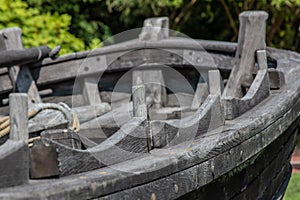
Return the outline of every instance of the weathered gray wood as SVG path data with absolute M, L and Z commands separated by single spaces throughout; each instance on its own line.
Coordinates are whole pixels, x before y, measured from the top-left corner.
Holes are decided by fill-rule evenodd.
M 25 184 L 27 184 L 29 179 L 29 155 L 27 143 L 23 141 L 19 141 L 8 139 L 4 144 L 0 146 L 1 155 L 0 156 L 0 188 L 10 187 Z
M 83 81 L 82 85 L 83 91 L 83 96 L 85 101 L 87 105 L 94 105 L 101 104 L 102 101 L 101 100 L 99 94 L 98 83 L 98 79 L 96 78 L 84 78 Z
M 232 119 L 244 113 L 258 104 L 270 95 L 270 87 L 268 74 L 267 70 L 267 66 L 266 51 L 264 50 L 260 50 L 262 51 L 257 51 L 257 57 L 259 68 L 259 69 L 255 78 L 251 86 L 244 97 L 240 99 L 231 97 L 225 97 L 222 99 L 225 110 L 226 119 Z
M 38 47 L 34 47 L 25 49 L 20 49 L 1 51 L 0 54 L 0 68 L 4 67 L 8 67 L 16 65 L 21 65 L 28 64 L 34 62 L 36 62 L 44 58 L 49 57 L 49 52 L 50 54 L 51 50 L 48 46 L 42 46 Z
M 34 80 L 33 79 L 28 67 L 26 66 L 13 66 L 9 68 L 9 75 L 12 82 L 14 88 L 19 92 L 24 93 L 28 93 L 28 100 L 30 104 L 33 103 L 37 103 L 41 102 L 41 99 L 38 93 L 38 90 Z M 22 49 L 23 47 L 21 36 L 22 32 L 19 28 L 9 28 L 2 30 L 0 33 L 0 38 L 3 42 L 2 43 L 4 46 L 1 47 L 2 49 L 7 50 Z
M 269 185 L 276 177 L 277 173 L 281 170 L 282 166 L 288 164 L 288 159 L 290 156 L 290 154 L 293 150 L 293 143 L 295 134 L 291 131 L 284 134 L 277 139 L 269 146 L 253 157 L 230 172 L 219 178 L 209 184 L 199 188 L 199 189 L 183 196 L 179 199 L 207 199 L 209 198 L 216 199 L 221 196 L 225 199 L 254 199 L 261 195 L 263 195 L 266 189 Z M 266 177 L 265 174 L 269 174 Z M 188 182 L 184 183 L 188 185 Z M 241 175 L 243 177 L 241 180 Z
M 112 135 L 117 131 L 118 131 L 120 127 L 133 118 L 133 105 L 132 103 L 128 103 L 126 104 L 99 117 L 84 123 L 80 125 L 80 131 L 79 133 L 89 138 L 102 138 L 104 139 Z
M 121 197 L 138 198 L 142 198 L 146 196 L 150 197 L 154 194 L 157 199 L 176 199 L 181 196 L 182 196 L 182 199 L 217 199 L 221 196 L 225 199 L 229 199 L 234 198 L 236 194 L 246 189 L 248 185 L 254 182 L 259 186 L 266 187 L 268 182 L 272 181 L 272 176 L 267 177 L 264 181 L 260 182 L 261 171 L 270 171 L 274 176 L 281 167 L 278 163 L 282 163 L 287 164 L 289 155 L 292 151 L 291 145 L 293 141 L 290 136 L 292 133 L 290 132 L 281 137 L 279 141 L 276 141 L 269 147 L 235 168 L 228 173 L 214 180 L 213 182 L 202 187 L 199 184 L 200 181 L 207 179 L 213 179 L 213 168 L 219 167 L 208 162 L 206 165 L 200 166 L 195 166 L 175 174 L 170 175 L 167 179 L 163 178 L 148 183 L 144 185 L 140 185 L 136 187 L 121 191 L 114 194 L 108 195 L 100 199 L 117 199 Z M 283 148 L 277 148 L 282 145 L 283 145 L 289 149 L 283 152 Z M 181 195 L 191 192 L 195 188 L 197 188 L 195 192 L 183 196 Z M 261 194 L 263 193 L 263 189 L 255 191 Z M 245 194 L 252 195 L 250 191 Z M 243 179 L 239 178 L 243 175 Z M 246 198 L 250 200 L 254 198 Z M 291 137 L 294 138 L 295 134 Z M 269 169 L 264 169 L 269 167 Z
M 196 110 L 191 110 L 191 108 L 190 107 L 186 107 L 180 106 L 182 107 L 166 107 L 155 109 L 151 109 L 149 115 L 150 120 L 159 120 L 176 119 L 180 119 L 186 116 L 192 115 L 195 111 Z
M 185 193 L 199 188 L 210 183 L 220 177 L 229 172 L 247 160 L 254 158 L 261 150 L 266 148 L 278 138 L 294 121 L 298 122 L 300 110 L 299 77 L 299 69 L 296 63 L 289 64 L 289 59 L 286 66 L 283 62 L 278 61 L 278 65 L 277 69 L 285 73 L 287 83 L 280 90 L 275 92 L 266 100 L 261 102 L 258 109 L 254 109 L 235 119 L 226 123 L 223 127 L 223 131 L 218 130 L 214 132 L 210 132 L 193 141 L 188 141 L 179 145 L 165 149 L 156 149 L 151 152 L 138 158 L 127 161 L 108 167 L 68 177 L 58 180 L 51 180 L 51 182 L 34 182 L 29 185 L 0 190 L 0 196 L 4 197 L 25 198 L 61 198 L 66 197 L 74 199 L 103 197 L 106 195 L 113 195 L 119 193 L 120 196 L 126 198 L 126 194 L 130 194 L 129 198 L 136 197 L 140 194 L 145 194 L 148 198 L 172 197 L 176 198 Z M 278 175 L 274 182 L 279 182 L 286 173 L 286 167 Z M 255 185 L 249 189 L 250 193 L 253 191 L 262 191 Z M 270 178 L 270 171 L 262 176 L 261 181 L 266 177 Z M 261 198 L 268 197 L 269 191 L 265 189 L 266 195 Z M 283 157 L 278 157 L 277 162 L 281 162 Z M 190 180 L 195 182 L 188 182 Z
M 29 135 L 28 128 L 28 98 L 27 94 L 21 93 L 11 93 L 9 97 L 10 111 L 10 138 L 11 140 L 20 141 L 18 140 L 23 141 L 27 143 Z
M 166 104 L 166 90 L 162 70 L 158 69 L 147 69 L 145 70 L 137 70 L 133 71 L 133 85 L 137 85 L 138 76 L 142 81 L 143 83 L 146 87 L 146 98 L 147 106 L 157 108 L 161 107 Z M 155 66 L 158 67 L 160 66 Z
M 57 157 L 57 152 L 55 147 L 53 146 L 48 146 L 42 145 L 39 141 L 39 143 L 35 142 L 33 146 L 33 147 L 30 148 L 30 157 L 31 161 L 30 166 L 30 179 L 58 176 L 59 174 L 58 162 Z
M 149 18 L 144 21 L 144 24 L 141 32 L 139 36 L 139 39 L 143 41 L 154 40 L 158 40 L 165 39 L 169 37 L 169 18 L 167 17 L 159 17 L 155 18 Z
M 167 106 L 175 106 L 186 107 L 190 107 L 193 101 L 194 96 L 193 95 L 193 94 L 182 92 L 175 92 L 177 93 L 172 93 L 167 95 Z
M 285 83 L 284 75 L 283 72 L 281 72 L 275 69 L 271 68 L 267 70 L 269 71 L 268 72 L 270 84 L 270 89 L 280 89 Z
M 129 103 L 131 99 L 131 93 L 121 92 L 114 91 L 112 92 L 102 91 L 101 93 L 100 91 L 101 99 L 105 102 L 110 102 L 111 104 L 111 108 L 112 110 L 125 105 Z
M 30 118 L 28 126 L 30 134 L 31 133 L 39 132 L 41 131 L 49 129 L 58 128 L 72 128 L 73 118 L 70 108 L 65 107 L 61 104 L 49 103 L 44 103 L 40 104 L 35 104 L 30 107 L 30 111 L 32 112 L 36 112 L 36 114 L 34 117 Z
M 160 48 L 161 44 L 157 43 L 153 45 L 154 49 L 137 50 L 123 55 L 121 52 L 122 59 L 117 59 L 119 55 L 113 55 L 115 54 L 107 51 L 107 56 L 102 56 L 103 52 L 100 55 L 92 53 L 92 56 L 87 57 L 91 52 L 83 57 L 76 54 L 69 55 L 60 57 L 54 60 L 43 60 L 42 63 L 32 66 L 31 71 L 39 86 L 43 85 L 56 83 L 60 81 L 69 80 L 78 76 L 101 74 L 107 67 L 107 71 L 114 71 L 122 69 L 126 70 L 145 63 L 146 62 L 140 59 L 141 55 L 147 60 L 153 60 L 154 63 L 173 64 L 178 66 L 182 66 L 182 58 L 183 50 L 178 50 L 178 48 L 191 48 L 190 44 L 187 40 L 185 44 L 180 40 L 171 39 L 170 43 L 175 49 L 166 50 L 162 51 L 163 50 L 158 51 L 156 47 Z M 214 59 L 217 65 L 222 69 L 227 71 L 231 69 L 226 66 L 230 66 L 231 56 L 225 55 L 221 56 L 215 53 L 211 55 Z M 0 93 L 13 89 L 12 86 L 1 80 L 7 78 L 7 74 L 0 78 Z M 106 63 L 106 59 L 111 53 L 112 60 L 110 63 Z M 132 43 L 134 49 L 138 48 L 142 45 L 138 43 Z M 213 67 L 201 66 L 209 69 Z M 84 64 L 88 65 L 90 67 L 85 68 Z M 133 63 L 130 66 L 125 63 Z M 106 49 L 110 51 L 110 48 Z
M 197 86 L 194 96 L 193 101 L 191 107 L 192 109 L 196 109 L 200 107 L 200 105 L 204 102 L 208 95 L 208 84 L 204 82 L 199 82 L 197 85 Z
M 268 16 L 267 12 L 261 11 L 245 11 L 239 16 L 240 24 L 237 52 L 235 57 L 236 61 L 235 65 L 232 70 L 230 78 L 228 80 L 226 87 L 224 91 L 224 96 L 231 97 L 241 98 L 243 95 L 242 88 L 250 88 L 253 79 L 252 77 L 255 61 L 255 52 L 261 49 L 262 51 L 266 47 L 265 43 L 266 25 L 266 20 Z
M 107 103 L 99 103 L 101 104 L 96 104 L 92 105 L 77 107 L 71 109 L 76 113 L 78 118 L 81 124 L 82 123 L 83 123 L 98 117 L 110 111 L 111 109 L 110 105 Z
M 215 95 L 209 95 L 205 101 L 195 113 L 187 117 L 180 120 L 155 120 L 150 122 L 150 131 L 152 138 L 153 147 L 158 148 L 175 145 L 185 141 L 191 140 L 196 137 L 223 125 L 225 121 L 223 110 L 220 103 L 220 97 Z
M 197 148 L 204 147 L 208 144 L 208 141 L 213 142 L 212 146 L 215 150 L 225 152 L 232 145 L 235 146 L 241 142 L 257 133 L 260 128 L 252 129 L 250 133 L 241 135 L 238 131 L 225 131 L 223 135 L 230 139 L 234 134 L 241 138 L 234 141 L 229 147 L 227 143 L 220 143 L 212 138 L 208 138 L 204 137 L 196 142 L 202 142 L 190 148 L 193 148 L 188 153 L 189 162 L 184 162 L 185 159 L 181 156 L 183 160 L 171 159 L 169 155 L 165 154 L 159 156 L 160 165 L 158 159 L 150 155 L 142 159 L 132 160 L 126 163 L 119 164 L 114 167 L 115 169 L 124 167 L 124 165 L 131 166 L 128 170 L 135 172 L 147 169 L 147 172 L 145 171 L 141 174 L 122 172 L 109 168 L 105 168 L 74 176 L 59 180 L 53 181 L 50 183 L 44 182 L 39 184 L 39 192 L 35 192 L 37 184 L 23 187 L 10 188 L 9 192 L 13 192 L 14 197 L 30 198 L 35 197 L 45 198 L 46 194 L 40 192 L 48 190 L 47 194 L 51 193 L 52 197 L 61 197 L 61 195 L 69 195 L 78 198 L 96 197 L 131 187 L 135 185 L 139 185 L 174 172 L 173 170 L 180 170 L 182 166 L 186 167 L 195 165 L 195 162 L 201 163 L 201 162 L 219 154 L 215 151 L 213 154 L 199 155 L 202 152 L 207 152 L 208 150 L 201 151 Z M 274 138 L 281 134 L 277 126 L 281 124 L 283 129 L 290 125 L 290 123 L 295 116 L 295 112 L 284 112 L 290 108 L 290 111 L 297 107 L 289 107 L 282 106 L 283 102 L 277 98 L 278 104 L 269 103 L 273 106 L 269 107 L 262 107 L 262 109 L 266 109 L 266 113 L 261 116 L 261 111 L 259 114 L 255 114 L 251 117 L 258 117 L 261 119 L 267 116 L 273 119 L 279 119 L 275 124 L 269 119 L 272 126 L 262 132 L 258 136 L 253 138 L 257 141 L 262 141 L 266 142 L 259 147 L 264 147 L 268 144 L 271 143 Z M 205 162 L 199 166 L 197 171 L 201 173 L 198 177 L 204 177 L 204 179 L 196 179 L 201 181 L 197 186 L 199 187 L 211 181 L 213 177 L 204 176 L 204 173 L 211 174 L 209 163 Z M 257 149 L 249 148 L 248 151 L 242 152 L 242 160 L 252 157 L 255 151 L 257 154 Z M 169 170 L 165 170 L 160 166 L 166 166 L 167 162 L 173 162 L 176 167 L 168 167 Z M 127 180 L 130 182 L 127 182 L 122 185 L 116 182 L 117 177 L 122 177 L 122 181 Z M 13 194 L 1 189 L 1 195 L 11 195 Z M 240 121 L 239 123 L 242 127 L 250 125 L 245 123 L 245 121 Z M 242 149 L 237 149 L 232 151 L 240 152 L 243 149 L 248 149 L 245 145 Z M 92 189 L 91 185 L 93 182 L 97 182 L 96 188 Z M 160 168 L 159 173 L 150 173 L 156 171 L 155 166 Z M 283 108 L 284 110 L 275 112 L 278 106 Z M 79 191 L 78 186 L 74 181 L 76 180 L 81 183 Z M 230 162 L 232 166 L 236 166 L 236 163 L 232 163 L 233 159 L 231 157 Z M 247 123 L 257 124 L 255 121 L 251 120 Z M 288 105 L 294 101 L 289 98 Z M 177 146 L 170 150 L 176 152 Z M 241 162 L 241 160 L 239 156 L 235 161 Z M 226 155 L 230 156 L 230 154 L 220 155 L 220 158 Z M 66 184 L 66 187 L 61 188 L 60 186 Z M 227 148 L 220 148 L 219 144 Z M 292 94 L 283 94 L 291 97 Z M 212 137 L 218 136 L 216 134 L 209 136 Z M 148 163 L 152 158 L 154 162 Z M 253 146 L 253 142 L 247 145 Z M 278 118 L 278 114 L 283 117 Z M 202 169 L 207 169 L 208 171 L 200 170 Z M 89 180 L 83 182 L 82 179 Z M 264 139 L 263 139 L 259 136 L 264 136 Z M 248 115 L 244 120 L 249 118 Z M 219 141 L 223 141 L 221 137 Z M 225 156 L 222 160 L 226 160 Z M 219 176 L 217 172 L 215 176 Z M 271 112 L 275 115 L 270 115 Z M 287 113 L 285 114 L 281 115 L 281 113 Z M 190 161 L 192 155 L 193 159 Z M 194 156 L 198 157 L 194 159 Z
M 222 95 L 223 87 L 224 87 L 223 84 L 219 71 L 220 70 L 210 70 L 209 72 L 208 70 L 209 88 L 209 93 L 213 95 L 217 95 L 221 96 Z
M 146 126 L 145 119 L 141 118 L 134 118 L 123 126 L 112 136 L 100 144 L 86 150 L 74 149 L 64 145 L 60 140 L 55 141 L 44 138 L 47 142 L 52 144 L 57 147 L 60 173 L 61 176 L 69 175 L 75 173 L 83 172 L 124 161 L 142 155 L 148 151 L 146 131 Z M 50 136 L 52 135 L 51 131 L 47 131 L 49 132 L 44 132 L 43 136 L 47 135 Z M 79 159 L 82 162 L 78 162 Z
M 140 117 L 147 118 L 147 112 L 146 95 L 146 89 L 141 79 L 141 77 L 137 77 L 136 83 L 137 84 L 132 86 L 132 91 L 133 109 L 133 113 L 134 117 Z
M 52 89 L 48 89 L 44 90 L 38 91 L 40 96 L 47 96 L 52 94 L 53 93 Z M 7 105 L 9 103 L 9 99 L 7 98 L 3 99 L 2 100 L 2 105 Z

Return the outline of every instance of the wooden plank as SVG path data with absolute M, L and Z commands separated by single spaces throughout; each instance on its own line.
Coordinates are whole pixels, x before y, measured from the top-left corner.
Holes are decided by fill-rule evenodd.
M 257 180 L 256 185 L 264 187 L 268 187 L 265 183 L 272 182 L 273 177 L 269 176 L 260 184 L 260 176 L 262 171 L 266 171 L 271 172 L 273 176 L 276 174 L 277 170 L 281 169 L 281 163 L 287 164 L 289 155 L 292 151 L 292 146 L 294 135 L 290 138 L 291 132 L 289 132 L 278 140 L 278 139 L 268 147 L 261 152 L 251 158 L 240 165 L 235 167 L 232 171 L 215 179 L 211 183 L 201 187 L 198 183 L 204 179 L 213 179 L 212 169 L 214 164 L 208 164 L 201 166 L 197 165 L 186 170 L 171 175 L 167 178 L 162 178 L 149 183 L 115 193 L 99 199 L 117 199 L 121 197 L 138 198 L 149 197 L 154 196 L 158 199 L 176 199 L 181 196 L 181 199 L 218 199 L 221 195 L 225 199 L 234 199 L 235 195 L 241 192 L 241 194 L 254 195 L 250 191 L 244 192 L 248 185 Z M 283 151 L 283 148 L 278 149 L 277 147 L 283 145 L 289 148 L 287 151 Z M 257 190 L 255 191 L 259 193 L 264 190 Z M 245 198 L 249 200 L 254 198 Z M 243 175 L 243 179 L 239 178 Z
M 196 109 L 200 107 L 200 105 L 204 102 L 208 95 L 208 84 L 204 82 L 203 78 L 199 78 L 199 84 L 198 82 L 197 86 L 193 99 L 193 103 L 192 101 L 191 107 L 192 109 Z
M 164 177 L 191 166 L 195 166 L 198 163 L 206 163 L 196 170 L 200 173 L 197 177 L 198 185 L 206 184 L 213 179 L 213 175 L 216 177 L 226 171 L 231 169 L 240 162 L 254 155 L 280 135 L 299 115 L 299 108 L 300 103 L 299 98 L 299 85 L 298 76 L 294 76 L 296 81 L 292 84 L 287 85 L 276 97 L 271 97 L 260 105 L 260 109 L 244 115 L 234 121 L 230 122 L 225 126 L 228 130 L 221 133 L 208 135 L 203 136 L 200 140 L 198 146 L 192 146 L 190 150 L 183 156 L 172 160 L 169 156 L 161 155 L 156 159 L 148 155 L 141 159 L 131 160 L 125 163 L 130 173 L 123 173 L 117 170 L 107 168 L 73 176 L 65 179 L 51 181 L 51 183 L 35 183 L 22 189 L 18 188 L 10 188 L 9 192 L 13 193 L 14 197 L 25 197 L 30 198 L 36 196 L 43 198 L 48 194 L 53 198 L 59 198 L 67 195 L 71 198 L 97 197 L 119 191 L 156 180 L 160 177 Z M 9 193 L 2 190 L 0 195 L 8 197 Z M 230 161 L 221 166 L 215 164 L 227 160 Z M 124 168 L 124 163 L 116 166 L 120 169 Z M 255 143 L 260 148 L 251 148 Z M 180 145 L 171 149 L 174 150 L 179 149 Z M 160 167 L 167 166 L 160 170 L 154 167 Z M 216 160 L 211 160 L 215 156 L 219 156 Z M 289 81 L 294 77 L 288 76 Z M 47 191 L 47 194 L 43 193 L 40 191 Z M 38 184 L 39 190 L 35 191 Z M 289 67 L 283 68 L 289 71 Z M 212 161 L 211 163 L 205 162 L 208 160 Z M 208 140 L 213 143 L 207 144 Z M 102 176 L 101 172 L 107 173 Z M 206 140 L 205 137 L 212 137 Z M 173 165 L 168 165 L 168 163 L 173 163 Z M 239 145 L 244 141 L 243 145 Z M 251 142 L 246 142 L 251 139 Z M 81 180 L 86 178 L 86 181 Z M 205 173 L 203 169 L 207 170 Z M 223 152 L 227 153 L 221 154 Z
M 258 71 L 256 76 L 251 86 L 247 92 L 247 94 L 242 98 L 241 99 L 232 97 L 225 97 L 222 99 L 225 110 L 226 119 L 232 119 L 244 113 L 252 108 L 258 104 L 270 95 L 270 87 L 268 74 L 267 70 L 267 66 L 266 51 L 264 50 L 260 50 L 262 51 L 257 51 L 257 54 L 258 64 L 260 68 Z
M 161 107 L 166 104 L 166 90 L 162 70 L 158 69 L 147 69 L 143 70 L 137 70 L 133 71 L 133 85 L 137 85 L 137 77 L 139 77 L 143 82 L 143 83 L 146 87 L 146 98 L 147 106 L 157 108 Z M 154 67 L 158 67 L 160 66 L 156 66 Z
M 141 77 L 137 77 L 137 81 L 135 86 L 134 84 L 132 87 L 132 91 L 133 109 L 133 113 L 134 117 L 142 117 L 147 118 L 147 113 L 146 96 L 146 89 L 141 79 Z
M 81 124 L 79 133 L 89 138 L 104 138 L 109 137 L 119 130 L 120 127 L 133 118 L 133 107 L 132 103 L 128 103 L 114 110 L 87 122 Z
M 215 95 L 209 95 L 203 104 L 196 112 L 189 116 L 180 120 L 179 119 L 169 120 L 154 120 L 150 122 L 150 132 L 152 136 L 152 142 L 154 148 L 161 148 L 165 146 L 170 146 L 175 145 L 181 143 L 185 141 L 191 140 L 198 136 L 214 129 L 223 125 L 225 120 L 223 111 L 221 107 L 220 101 L 220 97 Z
M 14 187 L 18 185 L 27 184 L 29 179 L 29 155 L 27 143 L 23 141 L 18 140 L 14 140 L 8 139 L 4 144 L 0 146 L 1 155 L 0 156 L 0 188 L 10 187 Z
M 209 85 L 208 83 L 209 87 L 209 93 L 213 95 L 217 95 L 221 96 L 223 89 L 223 84 L 220 74 L 219 70 L 209 70 L 208 73 Z
M 178 46 L 176 49 L 172 49 L 168 50 L 155 52 L 153 49 L 137 50 L 130 54 L 134 55 L 122 55 L 121 59 L 117 59 L 116 55 L 111 55 L 112 59 L 110 63 L 106 63 L 106 57 L 109 57 L 109 51 L 107 56 L 99 55 L 94 55 L 89 57 L 79 58 L 75 56 L 63 56 L 60 58 L 54 60 L 50 60 L 46 59 L 41 63 L 31 66 L 31 71 L 34 78 L 39 86 L 43 86 L 67 80 L 73 79 L 77 77 L 89 75 L 101 74 L 105 71 L 111 71 L 126 70 L 131 68 L 145 63 L 145 61 L 141 61 L 140 57 L 143 56 L 147 60 L 152 60 L 153 62 L 166 64 L 167 65 L 173 65 L 182 68 L 182 58 L 179 56 L 182 55 L 182 50 L 178 51 Z M 228 73 L 231 68 L 230 65 L 232 57 L 227 55 L 211 54 L 215 61 L 218 66 L 223 69 Z M 3 79 L 8 79 L 7 74 L 2 74 L 0 80 L 0 93 L 12 90 L 12 86 L 8 84 Z M 129 67 L 126 63 L 133 63 Z M 88 68 L 86 68 L 82 65 L 88 65 Z M 176 40 L 171 42 L 176 43 Z M 147 54 L 143 54 L 144 51 Z
M 96 78 L 87 78 L 89 77 L 85 78 L 84 77 L 82 85 L 83 95 L 85 102 L 88 105 L 94 105 L 101 104 L 102 101 L 101 100 L 99 94 L 98 83 L 98 79 Z
M 205 162 L 199 166 L 197 172 L 202 173 L 197 177 L 203 177 L 203 179 L 197 179 L 199 182 L 198 187 L 211 181 L 213 177 L 204 176 L 204 173 L 211 174 L 210 168 L 210 164 L 204 161 L 214 157 L 219 154 L 206 154 L 208 149 L 201 151 L 198 147 L 207 147 L 207 142 L 209 141 L 213 142 L 214 149 L 223 152 L 229 152 L 230 147 L 235 147 L 240 141 L 235 139 L 235 145 L 229 146 L 225 143 L 218 143 L 222 140 L 204 137 L 196 141 L 199 142 L 187 153 L 187 157 L 182 157 L 171 159 L 169 155 L 165 154 L 156 157 L 152 154 L 143 158 L 135 159 L 129 161 L 121 164 L 115 165 L 114 169 L 110 168 L 105 168 L 58 180 L 52 181 L 50 182 L 36 183 L 29 186 L 16 187 L 9 190 L 1 190 L 0 196 L 10 196 L 13 194 L 15 198 L 20 197 L 26 198 L 41 197 L 41 191 L 48 191 L 47 195 L 51 193 L 51 197 L 57 197 L 58 198 L 67 195 L 76 199 L 91 197 L 97 197 L 112 193 L 114 191 L 120 191 L 127 188 L 131 188 L 135 185 L 140 185 L 171 173 L 184 167 L 194 166 L 195 162 L 200 163 Z M 253 130 L 253 134 L 257 134 L 256 140 L 267 142 L 261 145 L 262 148 L 269 143 L 281 133 L 278 128 L 278 125 L 283 125 L 283 130 L 290 125 L 291 119 L 294 119 L 295 113 L 292 112 L 295 107 L 293 108 L 274 123 L 270 127 L 259 134 L 257 133 L 258 129 Z M 250 150 L 242 153 L 243 158 L 242 160 L 247 159 L 254 155 L 258 149 L 248 148 Z M 223 136 L 230 137 L 232 140 L 233 133 L 235 134 L 243 140 L 243 136 L 237 131 L 231 131 L 225 132 Z M 237 163 L 232 163 L 234 161 L 241 162 L 241 157 L 236 160 L 230 159 L 231 166 L 237 166 Z M 119 171 L 125 165 L 130 167 L 127 172 Z M 117 184 L 120 183 L 115 181 L 122 177 L 120 181 L 129 180 L 124 182 L 124 184 Z M 221 157 L 227 155 L 227 157 L 223 157 L 223 161 L 231 155 L 227 153 L 223 155 L 220 154 Z M 248 147 L 244 146 L 240 149 L 236 149 L 239 154 L 241 149 L 247 149 Z M 168 163 L 174 163 L 174 168 L 169 165 L 165 165 Z M 171 152 L 179 148 L 177 145 L 176 147 L 172 148 Z M 38 183 L 39 192 L 35 191 Z M 159 172 L 158 174 L 155 167 L 159 167 Z M 161 166 L 168 166 L 167 171 L 165 167 L 162 169 Z M 143 169 L 143 173 L 132 173 L 135 172 L 139 172 Z M 220 148 L 219 144 L 227 148 Z M 213 137 L 218 136 L 215 134 L 209 136 Z M 253 146 L 253 142 L 247 145 Z M 253 124 L 253 119 L 249 121 Z M 275 113 L 274 117 L 278 119 Z M 201 154 L 202 151 L 206 155 Z M 264 138 L 259 137 L 264 135 Z M 209 171 L 204 171 L 205 168 Z M 281 107 L 283 105 L 276 105 Z M 155 162 L 153 164 L 151 160 Z M 270 134 L 272 135 L 270 139 Z M 66 187 L 61 187 L 63 185 Z
M 239 16 L 240 24 L 239 34 L 238 41 L 238 45 L 235 60 L 236 58 L 236 62 L 231 72 L 230 78 L 228 80 L 226 87 L 224 91 L 224 96 L 230 97 L 228 96 L 239 98 L 243 97 L 242 87 L 246 89 L 250 87 L 253 79 L 252 76 L 254 68 L 255 60 L 255 52 L 260 49 L 262 50 L 266 48 L 265 40 L 266 22 L 268 15 L 265 11 L 245 11 Z
M 87 171 L 105 166 L 111 165 L 142 155 L 148 151 L 146 131 L 146 126 L 145 119 L 141 118 L 133 118 L 133 119 L 121 127 L 116 133 L 100 144 L 87 150 L 80 150 L 69 148 L 57 142 L 51 142 L 56 146 L 58 153 L 59 166 L 60 170 L 60 175 L 63 176 L 81 172 Z M 78 162 L 79 159 L 82 162 Z
M 51 50 L 48 46 L 41 46 L 39 47 L 35 47 L 24 49 L 23 48 L 10 50 L 5 50 L 0 52 L 0 68 L 8 67 L 18 65 L 22 65 L 30 63 L 37 62 L 44 58 L 49 57 Z
M 27 143 L 29 135 L 28 128 L 28 98 L 27 94 L 21 93 L 12 93 L 9 95 L 10 113 L 10 139 L 13 140 L 20 141 L 18 140 L 23 141 Z
M 165 39 L 169 37 L 169 18 L 167 17 L 156 17 L 154 18 L 149 18 L 145 20 L 144 21 L 143 27 L 141 32 L 139 36 L 139 40 L 143 41 L 154 40 L 158 40 Z
M 96 118 L 110 111 L 111 109 L 109 104 L 107 103 L 103 103 L 99 104 L 86 106 L 82 106 L 73 108 L 71 109 L 76 113 L 78 118 L 81 124 L 82 123 L 83 123 Z
M 37 103 L 42 102 L 40 96 L 39 96 L 37 87 L 27 66 L 12 66 L 14 67 L 9 67 L 9 75 L 13 84 L 13 88 L 19 92 L 24 93 L 28 93 L 28 100 L 30 104 L 33 103 Z M 9 28 L 2 30 L 0 33 L 0 39 L 4 42 L 1 42 L 5 45 L 1 49 L 7 50 L 22 49 L 23 47 L 21 36 L 22 32 L 19 28 Z
M 59 170 L 58 166 L 57 153 L 55 146 L 52 145 L 46 146 L 40 143 L 35 142 L 33 146 L 33 147 L 30 148 L 30 157 L 31 161 L 30 168 L 30 178 L 33 179 L 37 178 L 54 177 L 59 175 Z

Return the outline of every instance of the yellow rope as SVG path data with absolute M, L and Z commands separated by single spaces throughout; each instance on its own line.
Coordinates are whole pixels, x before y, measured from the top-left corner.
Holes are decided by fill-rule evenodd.
M 32 142 L 41 138 L 42 137 L 39 136 L 35 137 L 28 139 L 28 143 L 32 143 Z
M 8 134 L 10 130 L 10 120 L 9 116 L 5 116 L 5 117 L 0 118 L 0 138 Z M 80 129 L 80 125 L 78 117 L 76 113 L 72 112 L 73 117 L 72 128 L 75 132 L 78 132 Z M 28 113 L 28 117 L 29 119 L 33 117 L 42 110 L 30 110 Z M 29 141 L 31 140 L 30 138 Z M 37 139 L 39 139 L 38 137 Z
M 78 132 L 80 129 L 80 123 L 77 115 L 74 111 L 72 114 L 73 114 L 73 118 L 72 129 L 76 132 Z
M 5 121 L 9 119 L 9 116 L 6 116 L 0 119 L 0 124 L 1 124 Z
M 6 128 L 8 126 L 9 126 L 10 121 L 9 118 L 1 124 L 0 125 L 0 130 Z
M 0 131 L 0 138 L 8 134 L 10 130 L 10 126 L 7 127 Z

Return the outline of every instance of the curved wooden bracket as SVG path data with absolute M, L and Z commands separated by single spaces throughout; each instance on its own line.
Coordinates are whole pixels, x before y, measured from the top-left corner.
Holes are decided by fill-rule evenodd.
M 259 69 L 255 78 L 252 84 L 247 93 L 244 97 L 240 99 L 232 97 L 226 97 L 222 98 L 222 102 L 225 109 L 225 117 L 230 120 L 242 114 L 258 104 L 263 100 L 270 95 L 270 87 L 267 66 L 266 51 L 264 50 L 259 50 L 255 53 L 257 54 L 257 59 L 259 67 Z

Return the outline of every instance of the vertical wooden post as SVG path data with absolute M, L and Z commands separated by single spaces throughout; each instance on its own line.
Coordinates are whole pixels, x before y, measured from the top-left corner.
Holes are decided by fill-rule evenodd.
M 193 99 L 191 107 L 191 109 L 198 109 L 200 106 L 205 100 L 208 95 L 208 85 L 201 76 L 197 85 L 197 86 Z
M 147 105 L 151 105 L 151 107 L 155 108 L 159 108 L 166 104 L 166 97 L 167 99 L 165 84 L 162 71 L 161 69 L 147 69 L 143 70 L 137 70 L 133 71 L 132 79 L 133 81 L 133 85 L 137 85 L 137 76 L 141 79 L 143 83 L 146 87 Z
M 35 82 L 32 77 L 31 73 L 28 67 L 26 66 L 11 66 L 13 67 L 9 67 L 9 75 L 13 85 L 14 91 L 16 91 L 16 90 L 21 93 L 27 93 L 29 98 L 28 99 L 29 103 L 38 103 L 42 102 Z M 23 48 L 22 39 L 21 37 L 22 33 L 20 29 L 18 28 L 8 28 L 1 31 L 0 32 L 0 50 L 8 50 L 21 49 Z
M 256 50 L 257 61 L 259 68 L 259 70 L 267 70 L 268 68 L 267 61 L 266 50 L 258 50 L 257 52 Z
M 28 98 L 27 94 L 21 93 L 11 93 L 9 96 L 10 117 L 10 139 L 13 140 L 19 141 L 20 140 L 24 141 L 26 144 L 28 141 L 29 134 L 28 129 Z
M 221 96 L 223 87 L 223 85 L 220 74 L 219 70 L 211 70 L 208 72 L 209 86 L 209 93 L 213 95 L 217 95 Z
M 252 85 L 253 77 L 252 79 L 255 62 L 255 52 L 258 50 L 263 50 L 266 46 L 265 42 L 266 26 L 266 20 L 268 16 L 267 12 L 261 11 L 246 11 L 239 15 L 240 24 L 238 41 L 238 45 L 235 58 L 236 62 L 232 70 L 226 87 L 223 94 L 225 97 L 228 96 L 239 98 L 243 97 L 242 87 L 247 89 Z
M 137 77 L 136 83 L 137 84 L 132 86 L 132 91 L 133 109 L 133 113 L 134 117 L 142 117 L 147 118 L 147 113 L 146 96 L 145 86 L 142 82 L 141 78 L 139 77 Z
M 84 78 L 83 83 L 83 96 L 86 104 L 89 105 L 96 105 L 101 103 L 101 100 L 99 95 L 98 82 L 97 78 Z

